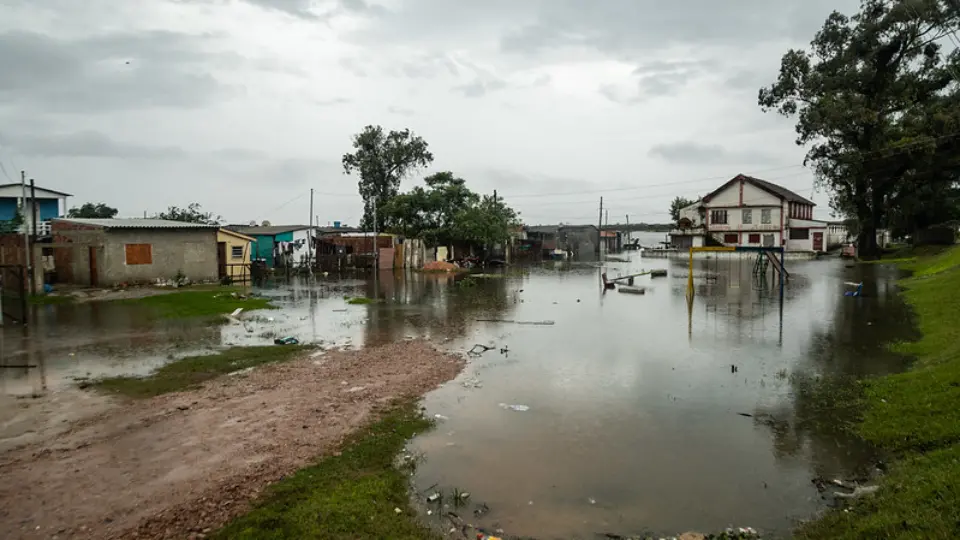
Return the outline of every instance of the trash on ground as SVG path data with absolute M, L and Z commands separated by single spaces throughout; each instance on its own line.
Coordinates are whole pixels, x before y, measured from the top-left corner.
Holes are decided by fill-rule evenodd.
M 529 411 L 529 406 L 516 404 L 512 404 L 500 403 L 499 406 L 504 409 L 513 410 L 513 411 L 522 412 Z
M 402 511 L 399 507 L 395 507 L 394 512 L 397 514 L 402 514 Z
M 853 499 L 872 494 L 878 491 L 879 487 L 878 485 L 874 485 L 870 486 L 857 486 L 854 488 L 852 493 L 833 492 L 835 497 L 847 499 Z
M 650 274 L 651 278 L 660 277 L 665 277 L 669 274 L 668 273 L 666 269 L 655 269 L 650 272 Z
M 365 387 L 363 386 L 355 386 L 346 390 L 347 393 L 354 393 L 359 392 L 365 389 Z
M 434 493 L 430 495 L 426 499 L 428 503 L 432 503 L 437 502 L 440 498 L 440 494 L 438 493 Z
M 495 348 L 495 347 L 488 346 L 481 344 L 475 344 L 471 349 L 467 351 L 468 354 L 474 356 L 479 356 L 486 352 Z
M 230 316 L 234 318 L 237 318 L 243 310 L 244 308 L 240 307 L 242 308 L 237 308 L 232 312 Z
M 274 344 L 279 345 L 297 345 L 300 343 L 298 339 L 292 336 L 282 338 L 278 338 L 274 340 Z
M 434 417 L 435 419 L 443 421 L 449 420 L 449 418 L 448 417 L 441 414 L 435 414 Z

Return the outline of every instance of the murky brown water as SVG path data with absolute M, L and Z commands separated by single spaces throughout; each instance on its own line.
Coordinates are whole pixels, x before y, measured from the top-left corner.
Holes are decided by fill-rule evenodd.
M 808 517 L 824 505 L 810 478 L 856 477 L 875 463 L 870 451 L 842 432 L 843 415 L 824 409 L 834 389 L 818 377 L 901 371 L 904 361 L 883 351 L 882 343 L 913 335 L 906 309 L 896 295 L 893 270 L 873 265 L 848 269 L 838 260 L 789 264 L 793 275 L 781 306 L 776 288 L 750 279 L 751 261 L 697 261 L 698 293 L 691 310 L 684 296 L 687 270 L 683 261 L 649 259 L 607 265 L 611 275 L 655 268 L 669 268 L 669 278 L 637 280 L 649 288 L 644 296 L 600 292 L 598 270 L 594 265 L 547 264 L 459 286 L 452 276 L 383 274 L 379 280 L 299 282 L 263 289 L 283 309 L 256 313 L 242 323 L 212 328 L 158 320 L 133 307 L 105 304 L 41 307 L 29 336 L 12 327 L 3 328 L 0 349 L 3 365 L 34 363 L 41 367 L 0 369 L 0 393 L 21 394 L 53 389 L 79 378 L 119 373 L 145 373 L 177 356 L 233 345 L 263 344 L 286 335 L 331 346 L 363 346 L 423 335 L 458 351 L 479 343 L 497 347 L 472 361 L 462 376 L 426 398 L 427 412 L 448 418 L 410 446 L 425 457 L 414 479 L 416 488 L 470 491 L 470 505 L 458 511 L 480 525 L 539 538 L 591 538 L 597 533 L 628 534 L 752 526 L 774 535 L 787 534 L 796 519 Z M 864 298 L 843 298 L 844 282 L 865 279 Z M 350 306 L 344 303 L 344 295 L 380 296 L 384 304 Z M 485 502 L 491 512 L 475 518 L 470 510 Z M 502 408 L 501 404 L 527 406 L 525 412 Z M 553 325 L 517 324 L 548 319 Z M 482 322 L 477 319 L 504 319 L 516 322 Z

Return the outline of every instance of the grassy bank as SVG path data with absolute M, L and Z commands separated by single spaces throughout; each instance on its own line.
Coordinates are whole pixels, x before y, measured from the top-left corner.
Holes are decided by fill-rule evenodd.
M 862 395 L 863 417 L 857 429 L 864 438 L 891 452 L 895 458 L 875 497 L 862 499 L 846 512 L 830 512 L 820 520 L 802 527 L 798 532 L 800 538 L 873 539 L 920 539 L 960 537 L 960 330 L 960 246 L 934 255 L 922 255 L 902 265 L 915 273 L 902 282 L 905 298 L 914 309 L 923 338 L 916 342 L 896 344 L 894 349 L 917 358 L 913 368 L 905 373 L 872 379 L 864 382 Z
M 314 465 L 303 469 L 270 487 L 252 511 L 237 519 L 212 536 L 219 539 L 331 539 L 354 538 L 427 539 L 437 536 L 418 523 L 408 501 L 408 477 L 394 466 L 394 461 L 407 440 L 430 426 L 430 422 L 420 415 L 415 403 L 409 402 L 395 407 L 377 422 L 347 440 L 342 454 L 322 458 Z
M 224 374 L 265 364 L 288 360 L 307 349 L 301 346 L 273 346 L 233 347 L 212 355 L 192 356 L 173 361 L 146 377 L 111 377 L 94 382 L 92 386 L 100 390 L 133 398 L 147 398 L 166 393 L 179 391 L 194 387 L 203 382 Z
M 273 309 L 267 299 L 255 297 L 242 298 L 243 293 L 241 289 L 232 287 L 220 287 L 213 289 L 193 289 L 132 299 L 117 300 L 117 302 L 148 307 L 164 318 L 181 318 L 214 317 L 232 312 L 238 308 L 246 310 L 265 309 Z

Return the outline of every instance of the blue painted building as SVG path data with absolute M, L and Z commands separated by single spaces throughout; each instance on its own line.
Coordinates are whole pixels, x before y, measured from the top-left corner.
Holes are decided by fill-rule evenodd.
M 24 223 L 29 229 L 34 206 L 31 200 L 31 195 L 35 196 L 38 227 L 38 234 L 48 234 L 50 220 L 64 216 L 67 206 L 67 199 L 71 194 L 37 186 L 32 190 L 27 186 L 27 196 L 25 205 L 21 205 L 23 193 L 23 189 L 20 183 L 0 184 L 0 222 L 5 222 L 13 220 L 19 207 L 24 208 L 23 213 Z
M 307 253 L 307 245 L 310 240 L 309 225 L 250 226 L 230 225 L 223 228 L 254 238 L 250 249 L 251 261 L 263 260 L 270 267 L 283 266 L 284 261 L 296 265 L 302 256 Z

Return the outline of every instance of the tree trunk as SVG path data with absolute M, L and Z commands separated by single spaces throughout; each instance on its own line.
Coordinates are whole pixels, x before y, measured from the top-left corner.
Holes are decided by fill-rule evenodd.
M 876 234 L 878 217 L 876 209 L 867 204 L 867 198 L 865 194 L 857 198 L 856 206 L 859 229 L 857 240 L 857 255 L 860 257 L 867 257 L 871 258 L 879 256 L 879 250 L 876 240 Z

